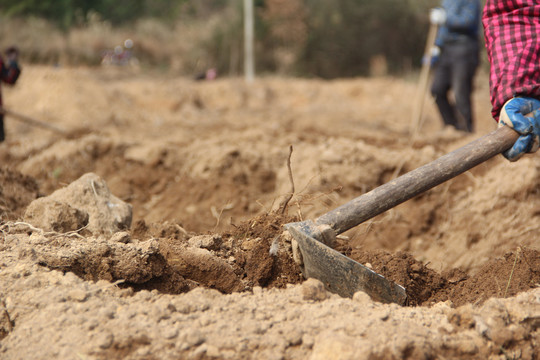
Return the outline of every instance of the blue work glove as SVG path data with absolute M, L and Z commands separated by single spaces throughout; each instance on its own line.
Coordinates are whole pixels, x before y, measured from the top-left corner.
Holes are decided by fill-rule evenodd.
M 429 59 L 429 64 L 430 66 L 434 66 L 439 60 L 440 55 L 441 51 L 440 47 L 436 46 L 433 46 L 430 51 L 430 56 L 423 55 L 422 60 L 422 65 L 428 64 L 427 63 Z
M 447 19 L 447 15 L 445 10 L 440 7 L 436 7 L 438 8 L 432 8 L 430 11 L 430 23 L 434 25 L 438 25 L 440 26 L 445 24 Z
M 504 126 L 509 126 L 521 135 L 511 148 L 503 153 L 504 157 L 511 161 L 516 161 L 526 153 L 532 153 L 538 150 L 540 142 L 540 100 L 526 97 L 516 97 L 506 102 L 501 111 L 499 121 L 499 127 Z M 528 114 L 532 115 L 524 116 Z

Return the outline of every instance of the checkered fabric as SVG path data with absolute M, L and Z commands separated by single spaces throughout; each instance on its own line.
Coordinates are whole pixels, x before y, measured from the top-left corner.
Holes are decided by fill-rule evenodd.
M 506 101 L 515 96 L 525 96 L 540 99 L 540 0 L 487 0 L 485 5 L 482 19 L 484 30 L 488 58 L 491 64 L 490 73 L 490 88 L 493 117 L 498 121 L 500 111 Z

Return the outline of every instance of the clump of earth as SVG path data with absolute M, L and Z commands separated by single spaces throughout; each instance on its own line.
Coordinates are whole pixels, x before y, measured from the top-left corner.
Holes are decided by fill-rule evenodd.
M 532 154 L 512 164 L 499 156 L 338 236 L 334 249 L 405 288 L 409 300 L 404 305 L 379 303 L 360 291 L 346 299 L 330 292 L 316 279 L 305 279 L 291 239 L 284 230 L 284 224 L 314 218 L 493 130 L 486 74 L 478 75 L 474 99 L 477 133 L 467 134 L 441 127 L 437 112 L 429 103 L 415 139 L 410 136 L 411 94 L 417 85 L 397 77 L 327 81 L 260 77 L 253 85 L 233 78 L 198 83 L 184 78 L 150 76 L 127 69 L 66 69 L 28 66 L 16 88 L 3 88 L 6 107 L 65 130 L 60 134 L 6 117 L 7 141 L 0 146 L 0 359 L 425 359 L 537 359 L 540 355 L 540 184 L 540 157 Z

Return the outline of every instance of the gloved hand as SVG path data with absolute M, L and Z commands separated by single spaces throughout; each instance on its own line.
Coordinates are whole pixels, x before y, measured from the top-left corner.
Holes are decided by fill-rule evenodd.
M 510 126 L 521 135 L 512 147 L 503 153 L 504 157 L 511 161 L 516 161 L 526 153 L 532 153 L 538 150 L 540 142 L 540 100 L 526 97 L 515 97 L 506 102 L 501 111 L 499 121 L 499 127 L 504 126 Z M 532 113 L 530 116 L 523 116 Z
M 7 62 L 10 67 L 17 67 L 18 65 L 17 63 L 18 57 L 19 50 L 15 47 L 9 47 L 5 52 Z
M 429 65 L 431 66 L 435 65 L 438 61 L 441 53 L 441 51 L 440 47 L 436 46 L 433 46 L 430 51 Z M 422 65 L 424 65 L 426 64 L 428 60 L 428 56 L 423 56 L 422 59 Z
M 446 23 L 447 17 L 446 12 L 443 8 L 439 7 L 430 10 L 430 20 L 431 24 L 436 25 L 442 25 Z

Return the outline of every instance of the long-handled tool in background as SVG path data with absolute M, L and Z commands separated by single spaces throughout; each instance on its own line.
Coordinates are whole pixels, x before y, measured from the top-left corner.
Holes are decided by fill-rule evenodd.
M 351 297 L 356 291 L 363 291 L 373 299 L 379 302 L 405 304 L 407 297 L 406 290 L 366 267 L 324 244 L 336 236 L 387 210 L 392 208 L 462 173 L 508 149 L 513 145 L 520 135 L 512 129 L 504 126 L 462 147 L 364 194 L 314 220 L 286 224 L 285 227 L 297 241 L 303 258 L 303 273 L 306 278 L 316 278 L 323 282 L 328 290 L 345 297 Z
M 38 127 L 64 135 L 66 134 L 66 131 L 56 126 L 30 117 L 7 109 L 0 106 L 0 113 L 18 120 L 30 125 Z
M 423 62 L 418 85 L 416 92 L 411 115 L 410 132 L 413 139 L 415 138 L 419 130 L 422 118 L 424 105 L 428 84 L 431 67 L 432 55 L 432 50 L 435 45 L 436 38 L 439 26 L 435 24 L 431 24 L 429 30 L 424 51 Z

